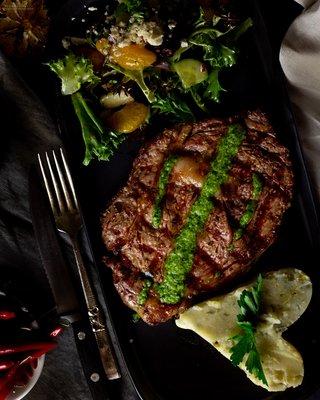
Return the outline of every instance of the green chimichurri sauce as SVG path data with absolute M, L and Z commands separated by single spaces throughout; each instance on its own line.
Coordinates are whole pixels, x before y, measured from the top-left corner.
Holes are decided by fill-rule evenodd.
M 162 204 L 165 194 L 171 172 L 179 156 L 174 155 L 170 155 L 165 162 L 163 166 L 159 177 L 158 186 L 158 193 L 155 201 L 153 215 L 152 220 L 152 224 L 154 228 L 159 228 L 161 222 L 162 212 Z
M 244 213 L 241 217 L 239 223 L 239 228 L 235 231 L 233 239 L 233 241 L 235 241 L 241 238 L 244 232 L 245 228 L 246 228 L 253 217 L 257 205 L 257 201 L 259 198 L 263 188 L 262 182 L 257 174 L 254 173 L 252 179 L 252 183 L 253 187 L 252 192 L 252 198 L 248 203 L 246 207 L 246 209 Z
M 148 297 L 149 291 L 152 285 L 152 282 L 149 280 L 145 280 L 143 284 L 143 287 L 140 292 L 138 296 L 138 297 L 137 301 L 139 305 L 144 305 Z
M 135 323 L 139 321 L 140 321 L 141 318 L 139 314 L 135 313 L 132 315 L 132 321 Z
M 155 287 L 159 295 L 161 303 L 174 304 L 180 301 L 183 296 L 185 288 L 185 279 L 192 266 L 197 242 L 197 236 L 203 229 L 209 215 L 213 208 L 212 197 L 218 194 L 220 187 L 228 180 L 228 173 L 232 164 L 232 160 L 237 153 L 246 133 L 245 129 L 240 124 L 235 124 L 230 126 L 226 135 L 221 139 L 217 149 L 216 157 L 211 163 L 210 170 L 204 182 L 199 196 L 192 206 L 186 223 L 179 234 L 176 238 L 174 247 L 172 251 L 168 256 L 164 265 L 165 273 L 163 281 Z

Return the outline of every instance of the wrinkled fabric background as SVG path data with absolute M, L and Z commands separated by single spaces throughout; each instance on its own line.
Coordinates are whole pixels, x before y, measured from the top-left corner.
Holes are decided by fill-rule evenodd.
M 52 301 L 37 249 L 32 227 L 28 201 L 28 176 L 30 167 L 34 162 L 36 153 L 46 151 L 49 145 L 53 147 L 59 145 L 60 141 L 55 131 L 55 127 L 46 110 L 34 93 L 28 88 L 14 71 L 11 66 L 0 53 L 0 95 L 1 119 L 0 174 L 0 276 L 2 280 L 8 279 L 18 286 L 20 299 L 28 303 L 36 315 L 40 315 Z M 61 338 L 57 350 L 47 356 L 44 370 L 38 383 L 29 395 L 28 399 L 81 400 L 89 400 L 91 396 L 86 386 L 85 381 L 77 354 L 72 331 L 66 331 Z M 34 297 L 30 298 L 32 292 Z
M 297 2 L 306 8 L 295 20 L 290 27 L 285 37 L 281 47 L 280 56 L 280 61 L 288 82 L 288 89 L 293 109 L 304 151 L 311 175 L 318 192 L 320 195 L 320 1 L 308 0 L 298 0 Z

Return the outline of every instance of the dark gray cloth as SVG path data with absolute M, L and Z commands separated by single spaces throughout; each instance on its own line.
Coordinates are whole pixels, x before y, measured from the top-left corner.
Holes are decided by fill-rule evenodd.
M 40 315 L 51 301 L 48 285 L 42 268 L 33 233 L 28 201 L 28 176 L 30 167 L 35 161 L 36 154 L 59 144 L 60 140 L 56 134 L 55 126 L 49 116 L 47 111 L 32 91 L 28 88 L 14 71 L 11 65 L 0 55 L 0 91 L 1 113 L 0 181 L 0 280 L 9 279 L 16 281 L 23 292 L 18 294 L 25 299 L 36 315 Z M 47 356 L 43 372 L 38 383 L 28 396 L 29 399 L 50 400 L 68 399 L 77 400 L 87 400 L 91 399 L 77 354 L 72 332 L 67 330 L 59 340 L 59 345 L 57 349 Z

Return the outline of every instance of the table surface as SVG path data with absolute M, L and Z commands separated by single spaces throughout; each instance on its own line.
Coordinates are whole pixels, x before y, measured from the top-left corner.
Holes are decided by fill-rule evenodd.
M 46 356 L 45 364 L 43 372 L 38 382 L 32 390 L 25 398 L 29 400 L 90 400 L 91 396 L 86 384 L 77 353 L 72 331 L 66 330 L 60 339 L 58 348 Z M 276 0 L 261 0 L 263 10 L 270 24 L 269 34 L 275 51 L 278 51 L 283 36 L 293 17 L 299 12 L 299 8 L 290 0 L 281 0 L 281 4 Z M 124 382 L 119 393 L 119 399 L 132 400 L 137 398 L 133 391 L 127 378 L 125 377 Z M 35 85 L 36 79 L 32 74 L 25 73 L 24 77 L 41 98 L 46 102 L 46 93 L 44 87 L 40 88 Z M 312 400 L 320 399 L 320 391 L 309 399 Z M 59 1 L 55 1 L 56 8 Z

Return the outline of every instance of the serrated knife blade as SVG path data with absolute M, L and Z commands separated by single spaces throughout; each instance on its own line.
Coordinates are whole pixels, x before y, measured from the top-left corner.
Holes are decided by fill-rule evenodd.
M 50 310 L 43 318 L 49 317 L 50 321 L 49 324 L 71 325 L 83 371 L 92 396 L 93 400 L 109 400 L 109 389 L 108 385 L 96 346 L 94 337 L 88 321 L 81 312 L 81 303 L 78 303 L 77 292 L 73 284 L 72 278 L 69 267 L 65 261 L 60 245 L 52 218 L 48 199 L 40 183 L 40 178 L 37 172 L 36 167 L 30 171 L 29 180 L 29 199 L 31 216 L 35 234 L 42 263 L 48 279 L 56 306 L 56 310 Z
M 40 180 L 37 174 L 36 170 L 31 170 L 29 178 L 29 197 L 30 209 L 34 231 L 42 263 L 44 267 L 51 289 L 56 306 L 56 312 L 60 318 L 64 318 L 72 322 L 79 319 L 79 305 L 68 267 L 67 266 L 61 251 L 57 236 L 52 224 L 50 209 L 47 199 L 40 184 Z

